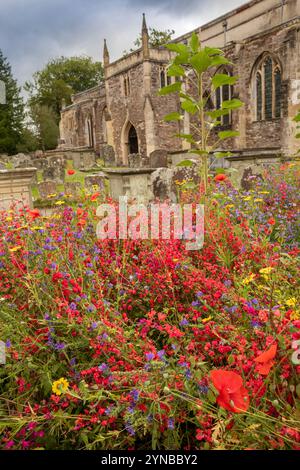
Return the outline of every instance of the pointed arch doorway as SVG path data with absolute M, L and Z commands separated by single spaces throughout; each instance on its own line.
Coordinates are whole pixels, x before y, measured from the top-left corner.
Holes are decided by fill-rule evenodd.
M 123 128 L 121 136 L 122 148 L 122 154 L 123 162 L 124 164 L 128 164 L 128 155 L 136 153 L 139 153 L 139 142 L 137 132 L 133 124 L 129 121 L 127 121 Z
M 136 130 L 132 124 L 129 129 L 128 136 L 128 154 L 132 154 L 139 153 L 139 149 L 137 133 Z

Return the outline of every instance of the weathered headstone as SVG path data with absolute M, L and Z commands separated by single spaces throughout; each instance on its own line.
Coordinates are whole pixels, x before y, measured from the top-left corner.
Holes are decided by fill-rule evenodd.
M 76 197 L 80 195 L 82 188 L 82 186 L 80 182 L 65 182 L 64 186 L 65 190 L 65 194 L 74 197 Z
M 31 157 L 28 155 L 26 155 L 22 153 L 19 153 L 11 157 L 11 162 L 14 168 L 29 168 L 34 166 Z
M 163 150 L 159 149 L 150 153 L 150 159 L 149 164 L 151 168 L 160 168 L 167 167 L 168 165 L 168 154 L 166 150 Z
M 95 165 L 95 157 L 94 153 L 90 152 L 83 152 L 82 159 L 82 164 L 84 169 L 88 170 L 94 167 Z
M 102 152 L 101 156 L 103 157 L 104 163 L 106 167 L 116 166 L 116 160 L 114 148 L 110 145 L 104 145 L 102 148 Z
M 106 177 L 105 173 L 101 172 L 99 172 L 99 173 L 91 175 L 89 175 L 84 178 L 84 182 L 85 188 L 89 191 L 95 191 L 93 190 L 100 191 L 104 191 L 105 189 L 105 181 Z
M 142 165 L 142 158 L 141 154 L 137 153 L 133 153 L 135 154 L 129 154 L 128 157 L 128 164 L 130 168 L 140 168 Z
M 47 166 L 43 171 L 43 179 L 46 181 L 53 181 L 59 184 L 63 184 L 65 179 L 65 169 L 60 167 L 51 167 Z
M 38 184 L 38 190 L 41 198 L 44 199 L 46 199 L 49 198 L 47 197 L 56 193 L 56 183 L 53 181 L 46 181 Z

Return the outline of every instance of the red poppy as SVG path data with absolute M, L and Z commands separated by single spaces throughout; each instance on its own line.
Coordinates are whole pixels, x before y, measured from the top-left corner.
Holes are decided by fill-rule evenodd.
M 67 171 L 68 175 L 72 175 L 75 174 L 75 170 L 71 169 L 70 169 Z
M 238 413 L 246 411 L 249 407 L 249 396 L 248 391 L 244 388 L 243 383 L 242 377 L 238 374 L 234 372 L 220 369 L 211 371 L 210 377 L 214 386 L 217 390 L 219 394 L 217 398 L 217 403 L 222 407 L 230 411 Z
M 272 217 L 268 219 L 268 224 L 270 225 L 274 225 L 276 222 L 274 218 Z
M 270 370 L 274 364 L 273 360 L 276 354 L 277 350 L 277 344 L 274 344 L 266 351 L 253 360 L 255 361 L 254 362 L 258 363 L 256 367 L 256 371 L 262 375 L 268 375 L 270 371 Z
M 215 179 L 216 182 L 221 182 L 227 179 L 227 176 L 224 174 L 217 174 L 214 179 Z
M 91 201 L 95 201 L 100 195 L 100 192 L 97 192 L 93 194 L 92 195 L 90 199 Z
M 31 209 L 33 210 L 29 210 L 28 213 L 30 217 L 34 220 L 42 215 L 40 214 L 39 210 L 35 209 Z

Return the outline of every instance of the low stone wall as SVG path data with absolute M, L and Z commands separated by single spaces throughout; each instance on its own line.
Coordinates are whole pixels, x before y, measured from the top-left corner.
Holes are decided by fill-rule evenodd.
M 0 210 L 6 210 L 10 208 L 13 203 L 17 203 L 23 206 L 33 207 L 32 203 L 31 190 L 31 184 L 35 177 L 36 173 L 36 168 L 22 168 L 24 169 L 6 170 L 0 170 Z

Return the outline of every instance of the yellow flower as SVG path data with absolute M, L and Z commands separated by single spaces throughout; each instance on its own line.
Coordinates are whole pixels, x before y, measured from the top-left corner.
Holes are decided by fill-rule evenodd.
M 285 302 L 287 306 L 291 307 L 295 307 L 297 303 L 297 301 L 295 297 L 293 297 L 289 299 Z
M 225 206 L 227 209 L 235 207 L 234 206 L 234 204 L 229 204 Z
M 44 228 L 45 227 L 38 226 L 34 226 L 30 228 L 33 230 L 43 230 Z
M 295 311 L 290 314 L 290 319 L 293 320 L 299 320 L 300 318 L 300 311 Z
M 242 285 L 247 285 L 255 279 L 255 274 L 251 273 L 248 277 L 244 278 L 242 282 Z
M 10 252 L 15 252 L 19 250 L 20 248 L 21 250 L 21 246 L 16 246 L 14 247 L 9 249 Z
M 253 201 L 256 202 L 263 202 L 263 199 L 261 198 L 257 198 Z
M 13 218 L 11 217 L 7 217 L 5 220 L 9 222 L 13 220 Z
M 57 196 L 57 195 L 55 192 L 54 194 L 50 194 L 46 197 L 49 198 L 53 198 Z
M 60 200 L 56 202 L 55 201 L 55 205 L 61 205 L 65 204 L 65 202 L 61 200 Z
M 270 272 L 274 269 L 271 267 L 265 267 L 267 268 L 263 268 L 258 271 L 262 274 L 266 274 L 266 275 L 270 274 Z
M 202 323 L 206 323 L 210 321 L 212 318 L 212 316 L 209 316 L 209 317 L 202 319 Z
M 260 191 L 259 194 L 269 194 L 269 191 Z
M 252 196 L 246 196 L 248 197 L 244 197 L 244 201 L 250 201 L 252 198 Z
M 52 392 L 59 396 L 60 395 L 63 393 L 66 393 L 69 387 L 69 385 L 68 381 L 64 378 L 60 378 L 59 380 L 53 382 L 52 387 Z

